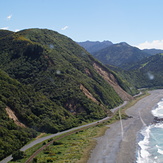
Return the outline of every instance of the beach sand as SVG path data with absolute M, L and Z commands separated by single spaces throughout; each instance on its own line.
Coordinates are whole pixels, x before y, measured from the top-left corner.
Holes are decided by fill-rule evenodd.
M 134 163 L 136 160 L 136 150 L 137 146 L 136 143 L 137 134 L 141 129 L 141 128 L 146 126 L 153 122 L 153 114 L 152 116 L 151 111 L 155 106 L 156 108 L 157 104 L 163 96 L 163 90 L 155 90 L 153 91 L 149 91 L 150 95 L 144 98 L 139 101 L 133 106 L 126 111 L 127 115 L 132 116 L 132 118 L 128 118 L 127 120 L 118 121 L 113 124 L 109 125 L 110 128 L 108 129 L 102 137 L 97 138 L 97 143 L 96 147 L 91 151 L 90 159 L 89 157 L 88 163 Z

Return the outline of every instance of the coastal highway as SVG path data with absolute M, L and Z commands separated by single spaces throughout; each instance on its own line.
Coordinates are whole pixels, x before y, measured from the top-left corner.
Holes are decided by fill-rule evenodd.
M 20 149 L 20 151 L 24 151 L 32 147 L 37 144 L 42 142 L 48 139 L 55 137 L 55 136 L 59 136 L 59 135 L 74 131 L 78 129 L 82 129 L 82 128 L 84 129 L 85 127 L 89 127 L 98 123 L 100 123 L 109 119 L 111 117 L 107 117 L 105 118 L 104 118 L 100 120 L 84 125 L 77 127 L 67 130 L 53 134 L 49 135 L 50 136 L 43 137 L 33 141 L 30 143 L 24 146 Z M 115 112 L 120 108 L 126 105 L 127 103 L 127 101 L 123 101 L 125 102 L 121 105 L 113 109 L 110 110 L 114 113 Z M 6 163 L 12 160 L 12 155 L 11 155 L 7 157 L 1 161 L 0 162 L 1 163 Z

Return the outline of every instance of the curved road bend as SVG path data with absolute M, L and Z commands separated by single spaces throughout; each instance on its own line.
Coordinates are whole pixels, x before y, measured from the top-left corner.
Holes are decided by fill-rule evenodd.
M 36 140 L 35 140 L 29 144 L 26 145 L 21 148 L 20 151 L 24 151 L 32 147 L 37 144 L 42 142 L 46 140 L 62 134 L 67 133 L 71 131 L 73 131 L 77 129 L 79 129 L 93 125 L 97 123 L 98 122 L 102 122 L 107 120 L 111 117 L 106 117 L 106 118 L 99 120 L 95 122 L 94 122 L 84 125 L 77 127 L 67 130 L 60 132 L 44 137 L 40 138 Z M 12 160 L 12 158 L 13 160 L 12 155 L 11 155 L 7 157 L 1 161 L 0 162 L 1 163 L 6 163 Z M 120 108 L 126 105 L 127 103 L 127 101 L 123 101 L 125 102 L 121 105 L 113 109 L 110 110 L 114 113 L 115 112 Z

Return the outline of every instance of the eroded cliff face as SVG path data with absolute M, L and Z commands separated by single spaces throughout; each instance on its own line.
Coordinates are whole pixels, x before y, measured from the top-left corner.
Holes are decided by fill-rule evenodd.
M 8 113 L 9 118 L 12 119 L 17 126 L 24 127 L 25 129 L 26 126 L 22 123 L 21 123 L 15 114 L 14 111 L 13 111 L 8 107 L 5 108 L 7 115 Z
M 105 70 L 103 70 L 105 69 L 101 67 L 98 63 L 94 63 L 93 66 L 94 68 L 100 76 L 102 76 L 104 80 L 108 82 L 114 89 L 119 96 L 120 96 L 122 100 L 127 101 L 131 100 L 132 99 L 134 98 L 130 95 L 120 87 L 116 79 L 113 74 Z
M 106 111 L 104 112 L 106 112 L 108 116 L 113 114 L 112 113 L 110 110 L 109 110 L 103 105 L 90 93 L 88 89 L 86 89 L 81 83 L 80 88 L 83 92 L 85 95 L 86 96 L 95 103 L 101 106 L 102 109 Z
M 86 96 L 90 99 L 97 104 L 99 104 L 99 101 L 86 89 L 81 83 L 80 88 L 83 92 L 85 95 Z
M 74 101 L 73 99 L 71 100 L 70 100 L 67 102 L 65 106 L 66 106 L 66 107 L 71 113 L 75 115 L 76 114 L 81 112 L 85 112 L 84 111 L 82 107 L 77 107 L 77 101 Z M 85 88 L 81 83 L 80 85 L 80 90 L 82 90 L 82 91 L 87 98 L 91 100 L 95 103 L 99 105 L 100 104 L 105 110 L 106 108 L 101 104 L 100 103 L 94 96 L 93 96 L 91 92 L 89 92 L 89 90 Z

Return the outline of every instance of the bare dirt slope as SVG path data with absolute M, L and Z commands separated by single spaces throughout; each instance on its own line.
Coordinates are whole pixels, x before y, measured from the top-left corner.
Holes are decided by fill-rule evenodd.
M 112 73 L 108 73 L 110 72 L 104 70 L 99 64 L 95 63 L 93 65 L 95 70 L 100 74 L 98 75 L 101 75 L 104 79 L 106 81 L 113 87 L 116 92 L 121 98 L 121 99 L 125 101 L 129 101 L 129 100 L 133 99 L 133 97 L 123 90 L 119 85 L 116 79 Z
M 5 109 L 10 119 L 13 119 L 14 123 L 18 126 L 22 127 L 26 127 L 24 124 L 19 121 L 14 112 L 15 111 L 13 111 L 8 107 L 5 108 Z

